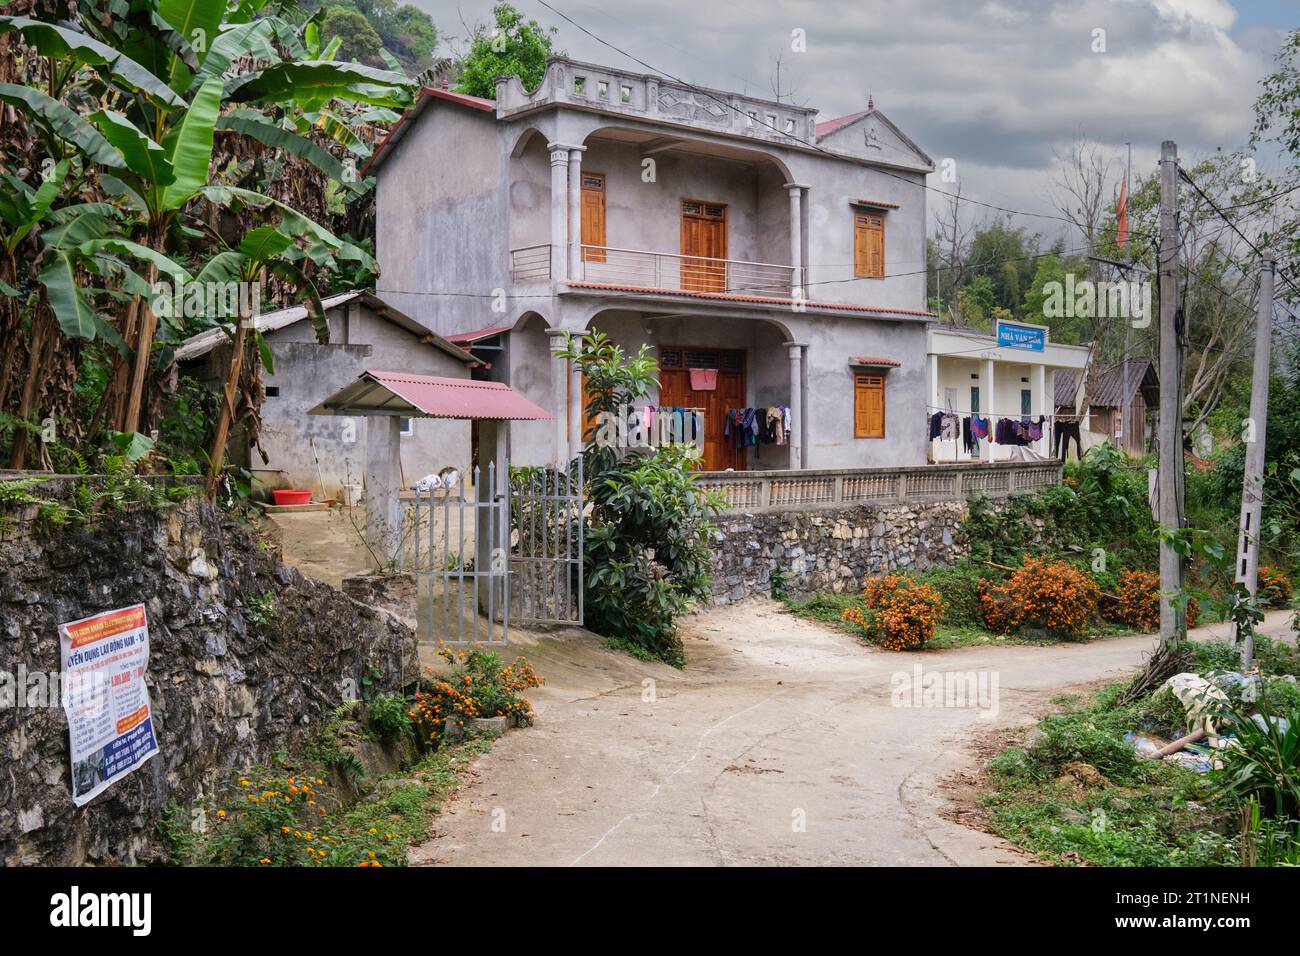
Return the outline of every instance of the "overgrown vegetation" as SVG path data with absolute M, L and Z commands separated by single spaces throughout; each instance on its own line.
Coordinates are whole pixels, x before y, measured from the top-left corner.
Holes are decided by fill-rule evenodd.
M 170 806 L 160 829 L 174 864 L 196 866 L 405 866 L 409 847 L 429 837 L 431 824 L 472 759 L 491 747 L 491 739 L 479 738 L 428 753 L 409 768 L 379 780 L 371 798 L 345 807 L 332 784 L 330 771 L 281 761 L 274 768 L 256 767 L 234 779 L 217 798 L 190 808 Z
M 587 626 L 606 637 L 640 647 L 652 657 L 679 666 L 685 662 L 676 623 L 693 602 L 709 594 L 709 548 L 721 499 L 696 487 L 693 470 L 698 464 L 698 451 L 693 445 L 663 444 L 647 449 L 620 447 L 612 423 L 643 401 L 651 388 L 657 385 L 655 364 L 646 345 L 630 358 L 601 332 L 570 341 L 565 355 L 579 366 L 585 376 L 587 400 L 584 469 L 591 508 L 584 552 Z

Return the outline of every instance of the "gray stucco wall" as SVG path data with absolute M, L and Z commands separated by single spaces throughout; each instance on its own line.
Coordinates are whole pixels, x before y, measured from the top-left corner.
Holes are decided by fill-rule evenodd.
M 492 290 L 509 288 L 508 219 L 506 168 L 509 149 L 492 113 L 434 102 L 397 145 L 378 176 L 376 252 L 382 269 L 376 292 L 399 310 L 442 335 L 503 324 L 503 314 L 492 312 Z M 429 292 L 449 292 L 455 295 L 435 296 Z
M 789 264 L 789 181 L 808 185 L 801 219 L 809 300 L 918 312 L 925 309 L 925 173 L 910 168 L 926 161 L 874 114 L 827 140 L 828 147 L 848 155 L 827 155 L 766 140 L 734 140 L 697 130 L 673 130 L 632 116 L 613 116 L 561 106 L 501 121 L 492 114 L 439 100 L 432 103 L 379 170 L 378 251 L 383 269 L 379 289 L 404 311 L 443 335 L 505 325 L 517 328 L 491 374 L 560 415 L 545 327 L 583 330 L 603 311 L 631 349 L 646 337 L 644 317 L 659 313 L 665 343 L 746 349 L 752 403 L 790 402 L 787 340 L 806 342 L 808 347 L 807 463 L 821 468 L 908 465 L 925 463 L 926 344 L 923 324 L 855 314 L 797 314 L 787 307 L 691 305 L 648 301 L 638 292 L 604 296 L 543 283 L 512 285 L 509 249 L 550 242 L 551 174 L 547 142 L 584 145 L 583 170 L 606 173 L 607 241 L 612 246 L 679 254 L 681 198 L 727 202 L 729 258 Z M 886 374 L 886 438 L 854 439 L 851 356 L 893 357 L 902 365 Z M 884 212 L 886 279 L 857 279 L 853 276 L 855 199 L 898 205 Z M 731 156 L 702 156 L 679 150 L 656 151 L 656 182 L 642 182 L 642 150 L 627 137 L 693 136 L 706 149 L 714 145 Z M 554 460 L 555 424 L 535 423 L 512 428 L 512 459 L 520 464 Z M 496 288 L 510 292 L 503 306 L 489 297 Z
M 364 471 L 366 436 L 365 418 L 308 415 L 309 408 L 356 379 L 366 369 L 410 372 L 469 380 L 469 366 L 372 312 L 365 306 L 354 302 L 350 319 L 345 306 L 330 310 L 331 342 L 318 344 L 310 321 L 304 320 L 265 335 L 274 361 L 274 374 L 263 374 L 264 386 L 279 393 L 268 395 L 262 406 L 262 442 L 270 461 L 264 465 L 257 451 L 234 448 L 238 438 L 232 438 L 231 458 L 250 467 L 258 483 L 269 488 L 307 488 L 320 495 L 322 477 L 326 496 L 339 497 L 344 483 L 361 483 Z M 470 461 L 470 423 L 417 418 L 412 423 L 412 435 L 402 437 L 401 460 L 408 486 L 424 475 L 448 465 L 464 470 Z M 228 368 L 228 346 L 210 352 L 198 376 L 213 384 L 220 378 L 216 371 Z

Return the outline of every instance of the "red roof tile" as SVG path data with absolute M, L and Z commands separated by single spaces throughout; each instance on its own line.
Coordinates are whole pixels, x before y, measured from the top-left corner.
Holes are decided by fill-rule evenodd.
M 880 357 L 859 356 L 850 358 L 850 364 L 865 366 L 890 367 L 901 367 L 901 363 L 896 360 Z
M 675 289 L 569 281 L 566 285 L 575 288 L 671 295 L 704 299 L 715 301 L 780 305 L 789 306 L 794 300 L 788 297 L 770 297 L 699 291 L 687 291 Z M 890 315 L 903 315 L 930 318 L 938 318 L 934 313 L 916 310 L 860 306 L 848 304 L 804 300 L 803 305 L 808 308 Z
M 818 138 L 825 136 L 866 116 L 871 110 L 866 110 L 817 123 L 815 129 Z
M 448 341 L 458 345 L 470 345 L 483 339 L 513 330 L 513 326 L 500 326 L 474 331 L 445 336 Z

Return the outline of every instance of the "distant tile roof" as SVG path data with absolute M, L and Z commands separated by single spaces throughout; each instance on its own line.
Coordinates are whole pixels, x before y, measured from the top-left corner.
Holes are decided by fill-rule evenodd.
M 1151 361 L 1134 359 L 1128 361 L 1127 389 L 1127 400 L 1125 396 L 1125 374 L 1123 361 L 1096 371 L 1090 390 L 1090 406 L 1115 407 L 1122 406 L 1140 391 L 1147 407 L 1154 408 L 1159 406 L 1159 384 L 1158 375 Z M 1057 407 L 1074 405 L 1079 372 L 1073 370 L 1057 369 L 1054 378 L 1054 402 Z
M 668 295 L 704 299 L 713 301 L 790 306 L 794 300 L 789 298 L 757 296 L 705 291 L 689 291 L 665 288 L 648 288 L 640 286 L 570 281 L 566 285 L 575 288 Z M 850 304 L 803 300 L 802 304 L 808 308 L 887 315 L 910 316 L 936 320 L 936 315 L 926 311 L 891 308 L 860 306 Z
M 817 123 L 815 128 L 816 136 L 821 138 L 868 115 L 873 110 L 865 110 Z
M 884 209 L 896 209 L 900 208 L 899 204 L 885 201 L 862 198 L 850 200 L 850 205 L 857 205 L 871 208 Z

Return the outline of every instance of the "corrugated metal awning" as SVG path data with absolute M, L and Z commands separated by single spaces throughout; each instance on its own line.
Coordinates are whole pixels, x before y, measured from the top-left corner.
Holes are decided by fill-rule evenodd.
M 373 416 L 391 415 L 416 418 L 519 420 L 549 420 L 555 417 L 503 383 L 439 377 L 411 373 L 367 370 L 355 381 L 312 408 L 309 415 Z

